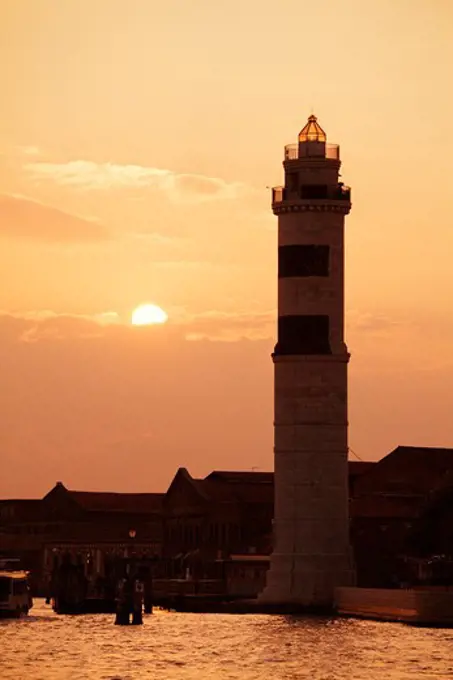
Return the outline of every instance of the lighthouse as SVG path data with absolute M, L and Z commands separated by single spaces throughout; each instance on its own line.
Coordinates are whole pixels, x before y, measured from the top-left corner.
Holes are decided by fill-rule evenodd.
M 340 160 L 339 145 L 327 144 L 326 134 L 312 114 L 299 134 L 298 143 L 285 147 L 283 166 L 285 177 L 284 186 L 272 189 L 272 211 L 278 218 L 278 335 L 273 355 L 274 369 L 274 445 L 275 473 L 274 546 L 265 589 L 260 597 L 262 602 L 311 608 L 323 608 L 332 606 L 336 586 L 352 585 L 353 575 L 349 538 L 348 499 L 348 462 L 347 370 L 349 355 L 344 339 L 344 221 L 351 208 L 350 189 L 339 181 Z

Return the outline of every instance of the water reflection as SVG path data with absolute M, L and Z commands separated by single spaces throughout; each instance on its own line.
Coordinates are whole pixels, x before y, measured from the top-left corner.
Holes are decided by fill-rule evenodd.
M 145 680 L 152 677 L 161 680 L 280 680 L 307 678 L 311 680 L 400 680 L 410 679 L 436 680 L 453 677 L 452 643 L 453 631 L 436 629 L 419 629 L 397 624 L 326 618 L 297 619 L 288 617 L 207 615 L 197 615 L 160 612 L 146 618 L 142 627 L 116 627 L 111 615 L 69 617 L 57 616 L 39 599 L 29 617 L 16 621 L 0 621 L 1 679 L 8 680 Z

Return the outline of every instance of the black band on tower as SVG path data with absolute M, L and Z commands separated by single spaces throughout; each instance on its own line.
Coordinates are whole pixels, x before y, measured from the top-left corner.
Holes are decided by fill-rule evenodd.
M 320 276 L 324 277 L 329 276 L 329 246 L 325 245 L 287 245 L 278 247 L 278 278 Z
M 329 315 L 295 315 L 293 316 L 282 316 L 278 318 L 278 341 L 274 353 L 276 355 L 323 355 L 332 354 L 331 350 L 329 336 Z

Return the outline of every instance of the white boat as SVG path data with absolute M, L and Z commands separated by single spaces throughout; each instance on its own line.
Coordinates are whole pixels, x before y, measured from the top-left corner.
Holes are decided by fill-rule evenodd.
M 18 571 L 0 570 L 0 617 L 18 617 L 28 614 L 29 610 L 33 605 L 28 582 L 28 574 L 24 571 Z

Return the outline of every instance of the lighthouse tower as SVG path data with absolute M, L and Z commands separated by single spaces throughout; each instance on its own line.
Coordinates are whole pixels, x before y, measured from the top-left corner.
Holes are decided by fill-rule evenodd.
M 272 209 L 278 220 L 278 338 L 273 357 L 275 371 L 274 406 L 275 501 L 274 520 L 274 546 L 266 587 L 260 597 L 263 602 L 298 605 L 308 607 L 327 607 L 332 605 L 335 587 L 352 584 L 353 575 L 349 543 L 348 501 L 347 370 L 349 355 L 344 340 L 344 219 L 351 209 L 350 190 L 339 181 L 340 158 L 338 145 L 326 144 L 326 135 L 313 114 L 299 135 L 298 144 L 285 147 L 284 167 L 285 186 L 273 188 Z

